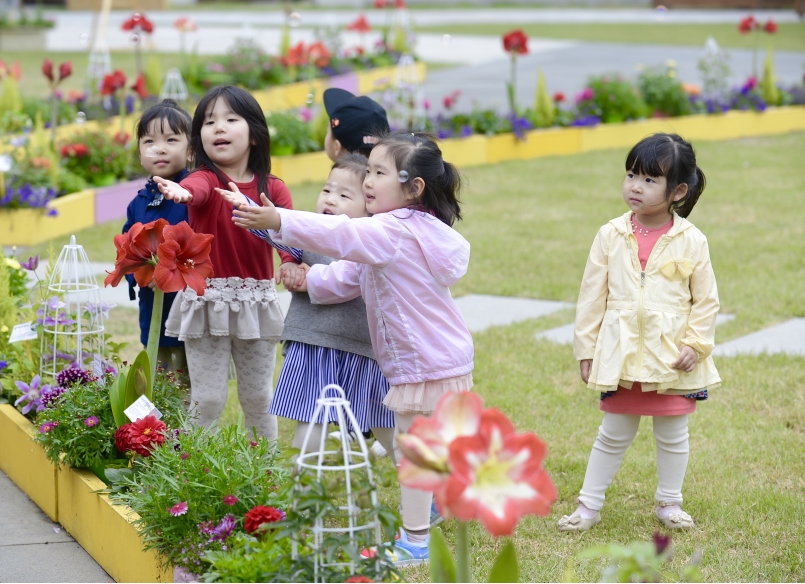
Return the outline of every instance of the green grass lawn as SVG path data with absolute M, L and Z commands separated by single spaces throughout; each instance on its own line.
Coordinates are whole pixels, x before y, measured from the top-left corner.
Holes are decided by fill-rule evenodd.
M 698 523 L 694 530 L 673 535 L 677 569 L 698 549 L 703 550 L 702 571 L 704 581 L 803 581 L 805 571 L 805 359 L 779 356 L 744 357 L 716 360 L 724 383 L 691 417 L 691 461 L 685 486 L 686 508 Z M 587 534 L 560 534 L 556 529 L 557 518 L 572 511 L 601 417 L 597 394 L 583 387 L 570 347 L 534 339 L 535 332 L 573 321 L 572 309 L 547 317 L 476 334 L 475 389 L 487 403 L 509 414 L 519 431 L 535 431 L 549 446 L 546 468 L 559 489 L 559 499 L 549 518 L 525 518 L 514 535 L 524 581 L 598 581 L 602 564 L 597 560 L 576 560 L 578 552 L 593 545 L 649 539 L 660 528 L 653 515 L 653 493 L 656 487 L 655 453 L 649 420 L 645 422 L 608 494 L 602 523 Z M 625 211 L 620 186 L 626 149 L 463 169 L 467 183 L 463 195 L 465 218 L 457 227 L 474 245 L 469 273 L 454 289 L 454 296 L 477 293 L 574 301 L 590 245 L 599 226 Z M 805 132 L 780 136 L 695 144 L 708 185 L 690 219 L 707 235 L 724 312 L 735 314 L 737 319 L 718 328 L 719 342 L 798 316 L 805 316 L 805 258 L 801 242 L 805 241 L 805 175 L 800 171 Z M 473 524 L 471 534 L 476 579 L 482 582 L 501 543 Z M 112 260 L 111 237 L 121 226 L 116 223 L 77 233 L 92 259 Z M 109 328 L 117 338 L 137 339 L 136 312 L 115 308 Z M 296 208 L 311 210 L 319 185 L 292 188 Z M 223 421 L 235 422 L 240 414 L 233 381 Z M 408 581 L 429 581 L 426 567 L 406 569 Z M 398 497 L 395 489 L 385 489 L 381 497 L 394 507 Z M 449 542 L 454 542 L 454 526 L 449 521 L 443 526 Z M 281 423 L 282 437 L 289 441 L 291 423 Z
M 433 32 L 455 34 L 470 34 L 499 36 L 517 28 L 523 29 L 530 38 L 572 39 L 581 41 L 665 45 L 682 45 L 703 46 L 708 36 L 713 36 L 722 47 L 751 49 L 756 39 L 761 49 L 765 49 L 768 43 L 772 42 L 775 50 L 805 51 L 805 22 L 792 23 L 780 23 L 775 35 L 761 34 L 757 40 L 752 34 L 742 36 L 737 29 L 737 24 L 718 23 L 712 24 L 625 23 L 609 24 L 588 23 L 578 24 L 549 23 L 501 24 L 465 24 L 445 26 L 416 26 L 417 32 Z

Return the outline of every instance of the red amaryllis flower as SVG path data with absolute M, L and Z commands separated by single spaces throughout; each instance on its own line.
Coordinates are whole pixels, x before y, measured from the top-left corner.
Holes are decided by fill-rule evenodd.
M 104 282 L 104 286 L 117 286 L 125 274 L 133 273 L 136 281 L 141 288 L 147 286 L 154 278 L 155 267 L 158 260 L 158 248 L 164 241 L 163 231 L 169 226 L 168 221 L 164 219 L 160 219 L 147 224 L 135 223 L 127 233 L 115 236 L 114 241 L 117 252 L 114 271 L 107 276 Z
M 758 28 L 758 24 L 753 16 L 749 16 L 739 21 L 738 29 L 741 34 L 746 34 Z
M 149 95 L 146 86 L 145 79 L 143 73 L 140 73 L 131 89 L 136 92 L 138 96 L 141 100 L 146 98 Z
M 67 61 L 69 62 L 64 62 L 60 64 L 59 69 L 59 82 L 61 82 L 72 74 L 72 67 L 71 62 Z
M 164 242 L 159 245 L 157 252 L 159 260 L 154 273 L 154 277 L 159 288 L 165 292 L 176 292 L 189 287 L 195 290 L 201 296 L 206 286 L 206 279 L 213 276 L 213 266 L 209 257 L 213 235 L 195 233 L 185 221 L 175 225 L 169 225 L 164 228 Z
M 191 18 L 187 17 L 180 17 L 174 22 L 173 26 L 177 29 L 182 32 L 195 32 L 198 28 L 197 24 Z
M 285 514 L 280 510 L 273 507 L 261 506 L 255 506 L 245 514 L 244 521 L 244 527 L 247 533 L 252 534 L 256 533 L 262 524 L 269 523 L 278 522 L 285 519 Z
M 405 4 L 404 0 L 395 0 L 395 7 L 398 8 L 406 8 L 406 4 Z
M 42 72 L 45 77 L 52 83 L 54 82 L 53 69 L 53 62 L 49 59 L 44 59 L 42 66 Z
M 307 64 L 308 60 L 308 52 L 304 42 L 300 41 L 297 45 L 290 47 L 286 56 L 281 59 L 282 63 L 286 66 L 303 66 Z
M 89 154 L 89 149 L 85 144 L 81 143 L 77 143 L 75 144 L 70 144 L 66 145 L 61 148 L 60 153 L 62 158 L 72 157 L 79 158 L 83 158 Z
M 489 533 L 496 536 L 510 535 L 521 517 L 527 515 L 548 515 L 557 497 L 556 489 L 541 464 L 547 450 L 544 444 L 534 433 L 517 434 L 512 424 L 503 413 L 490 408 L 482 413 L 479 431 L 476 435 L 457 438 L 451 445 L 449 458 L 451 471 L 446 487 L 436 493 L 438 508 L 447 510 L 461 520 L 479 519 Z
M 775 22 L 771 20 L 768 20 L 764 26 L 764 31 L 770 34 L 774 34 L 777 30 L 777 26 Z
M 146 33 L 152 33 L 154 29 L 153 23 L 146 18 L 143 14 L 136 13 L 122 24 L 122 30 L 126 31 L 138 29 Z
M 115 444 L 119 451 L 124 452 L 133 451 L 140 455 L 145 457 L 149 456 L 154 447 L 161 446 L 165 440 L 165 432 L 167 428 L 164 422 L 159 420 L 154 416 L 150 415 L 133 422 L 122 426 L 115 432 Z
M 308 48 L 308 56 L 310 61 L 318 67 L 326 67 L 330 62 L 332 54 L 320 40 L 316 42 L 311 44 Z
M 556 92 L 553 97 L 553 101 L 557 103 L 563 102 L 565 99 L 565 94 L 561 92 Z
M 386 0 L 374 0 L 374 8 L 379 9 L 384 8 L 386 5 Z
M 506 34 L 502 37 L 503 41 L 504 49 L 507 52 L 517 54 L 528 54 L 527 42 L 528 38 L 522 29 L 516 29 Z
M 368 21 L 364 15 L 360 15 L 358 18 L 347 26 L 347 29 L 361 33 L 365 33 L 371 31 L 371 26 Z
M 126 78 L 123 71 L 118 69 L 111 73 L 104 76 L 100 92 L 103 95 L 112 95 L 117 91 L 126 86 Z

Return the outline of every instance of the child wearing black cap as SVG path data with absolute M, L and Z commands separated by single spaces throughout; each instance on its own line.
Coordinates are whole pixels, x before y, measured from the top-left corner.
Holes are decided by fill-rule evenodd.
M 367 96 L 357 96 L 345 90 L 337 88 L 329 88 L 323 94 L 324 106 L 330 120 L 324 144 L 325 151 L 330 159 L 335 162 L 340 156 L 349 152 L 357 152 L 367 157 L 381 135 L 390 132 L 386 111 L 382 106 Z

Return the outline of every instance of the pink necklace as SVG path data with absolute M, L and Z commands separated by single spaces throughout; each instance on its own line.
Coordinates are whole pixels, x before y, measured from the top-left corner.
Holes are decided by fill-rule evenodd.
M 648 236 L 650 232 L 653 232 L 664 228 L 666 226 L 662 226 L 658 228 L 650 229 L 640 226 L 636 222 L 634 218 L 634 213 L 630 218 L 631 223 L 634 233 L 646 237 Z

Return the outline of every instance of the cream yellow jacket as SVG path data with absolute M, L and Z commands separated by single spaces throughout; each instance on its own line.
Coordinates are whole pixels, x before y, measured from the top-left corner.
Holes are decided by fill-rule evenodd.
M 721 381 L 711 356 L 719 304 L 716 282 L 712 267 L 706 238 L 692 223 L 674 213 L 672 228 L 657 243 L 647 262 L 645 271 L 641 269 L 637 251 L 637 243 L 628 212 L 602 227 L 594 240 L 586 266 L 577 305 L 573 354 L 577 360 L 593 359 L 588 387 L 600 391 L 613 391 L 619 384 L 630 389 L 634 381 L 641 381 L 644 390 L 681 394 L 718 387 Z M 700 359 L 691 373 L 671 368 L 683 344 L 692 347 Z

